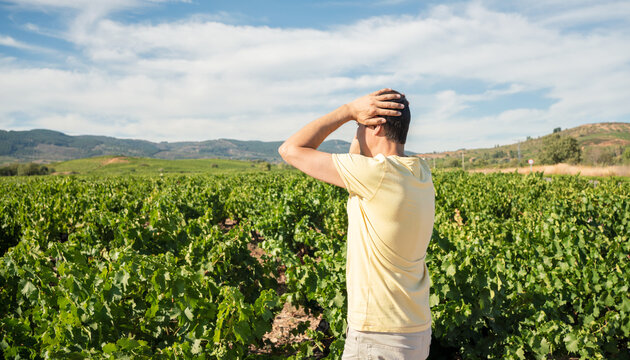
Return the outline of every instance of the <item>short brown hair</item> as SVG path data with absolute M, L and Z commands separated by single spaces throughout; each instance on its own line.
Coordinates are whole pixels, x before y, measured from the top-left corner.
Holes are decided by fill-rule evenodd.
M 399 110 L 402 114 L 399 116 L 381 116 L 387 120 L 382 126 L 384 127 L 386 137 L 391 140 L 401 144 L 405 144 L 410 121 L 410 113 L 409 104 L 405 96 L 397 91 L 393 90 L 383 94 L 400 94 L 401 98 L 397 99 L 387 100 L 389 102 L 394 102 L 404 104 L 404 108 Z

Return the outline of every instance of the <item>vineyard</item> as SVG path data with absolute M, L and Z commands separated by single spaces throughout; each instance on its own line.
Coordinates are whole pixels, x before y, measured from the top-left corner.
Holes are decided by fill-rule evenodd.
M 2 179 L 0 185 L 0 353 L 7 359 L 64 358 L 203 359 L 340 358 L 344 343 L 346 305 L 345 280 L 346 191 L 291 172 L 204 176 L 102 177 L 52 177 Z M 539 174 L 470 174 L 462 172 L 438 172 L 433 175 L 436 192 L 436 221 L 427 259 L 432 281 L 430 302 L 433 317 L 431 359 L 470 359 L 493 358 L 520 359 L 630 359 L 630 182 L 610 178 L 594 181 L 574 176 L 546 178 Z M 292 331 L 302 341 L 272 342 L 266 335 L 287 302 L 320 322 L 316 324 L 300 323 Z

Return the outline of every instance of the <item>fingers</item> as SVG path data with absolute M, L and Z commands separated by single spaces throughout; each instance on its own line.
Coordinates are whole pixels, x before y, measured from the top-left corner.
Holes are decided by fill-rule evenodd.
M 383 101 L 383 100 L 387 100 L 400 99 L 401 97 L 401 95 L 399 94 L 393 93 L 391 94 L 385 94 L 376 96 L 376 100 Z
M 377 96 L 389 91 L 392 91 L 392 89 L 388 88 L 385 88 L 381 89 L 370 94 L 370 95 L 375 96 Z
M 406 106 L 403 104 L 392 102 L 377 101 L 375 104 L 376 106 L 380 108 L 398 109 L 402 109 Z
M 401 114 L 402 113 L 396 110 L 392 110 L 380 108 L 378 108 L 375 112 L 376 115 L 389 116 L 400 116 Z
M 362 122 L 363 125 L 368 126 L 382 125 L 383 124 L 386 122 L 386 119 L 382 118 L 378 117 L 380 118 L 373 118 L 367 119 Z

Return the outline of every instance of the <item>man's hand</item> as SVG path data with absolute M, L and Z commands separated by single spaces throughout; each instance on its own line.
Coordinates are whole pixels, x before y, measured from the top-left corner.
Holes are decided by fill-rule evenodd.
M 401 94 L 383 94 L 392 90 L 388 88 L 385 88 L 359 98 L 347 104 L 348 110 L 353 118 L 359 123 L 367 126 L 374 125 L 384 124 L 387 120 L 379 116 L 398 116 L 402 115 L 399 111 L 390 109 L 403 109 L 405 105 L 394 102 L 388 102 L 387 100 L 397 99 L 401 98 Z

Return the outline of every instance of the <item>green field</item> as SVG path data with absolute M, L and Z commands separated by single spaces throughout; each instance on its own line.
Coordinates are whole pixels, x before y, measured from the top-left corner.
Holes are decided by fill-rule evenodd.
M 259 172 L 250 174 L 135 176 L 68 176 L 0 178 L 0 353 L 4 358 L 133 359 L 270 359 L 339 358 L 343 349 L 346 311 L 345 282 L 346 191 L 293 172 Z M 630 183 L 610 178 L 594 180 L 578 177 L 506 174 L 473 174 L 457 171 L 433 173 L 436 192 L 436 221 L 427 259 L 432 282 L 430 298 L 433 334 L 430 359 L 629 359 L 630 317 Z M 291 330 L 305 340 L 292 342 L 270 342 L 266 337 L 287 302 L 318 320 L 318 324 L 300 323 Z
M 260 161 L 248 161 L 221 159 L 193 159 L 167 160 L 147 158 L 103 156 L 66 161 L 48 165 L 58 174 L 105 175 L 131 175 L 135 174 L 142 175 L 177 174 L 218 174 L 252 172 L 281 169 L 278 165 Z

